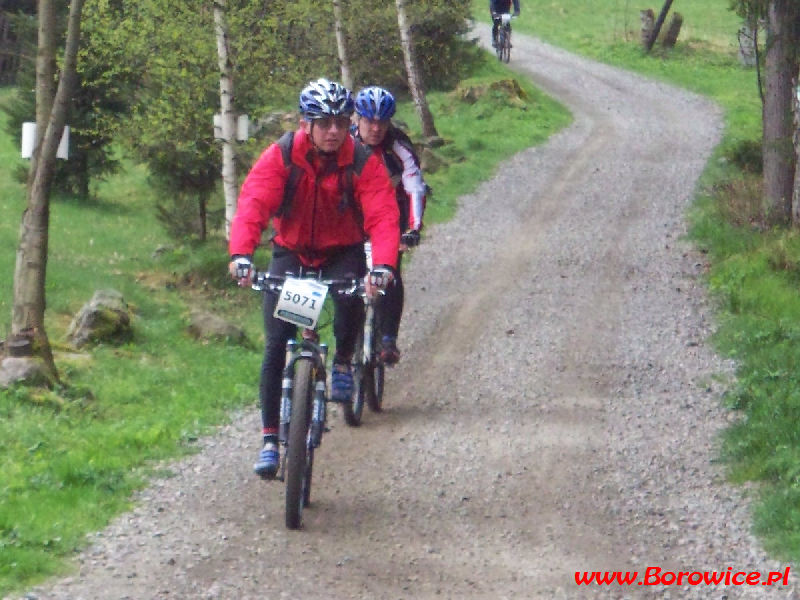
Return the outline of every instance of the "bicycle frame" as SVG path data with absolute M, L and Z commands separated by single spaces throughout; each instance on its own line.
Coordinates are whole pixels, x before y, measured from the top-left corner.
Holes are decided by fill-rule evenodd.
M 320 342 L 315 326 L 310 326 L 302 329 L 302 340 L 289 339 L 286 346 L 285 365 L 282 378 L 278 440 L 284 448 L 277 478 L 286 483 L 286 526 L 290 529 L 298 529 L 301 525 L 302 509 L 309 504 L 313 464 L 314 450 L 320 446 L 325 427 L 329 397 L 327 385 L 327 371 L 328 345 Z M 287 278 L 271 276 L 267 273 L 257 273 L 252 288 L 265 293 L 283 291 Z M 358 280 L 321 280 L 316 276 L 317 281 L 329 287 L 347 286 L 336 293 L 353 294 L 360 292 Z M 279 317 L 290 322 L 295 322 L 285 316 Z
M 510 59 L 511 39 L 511 25 L 512 15 L 507 13 L 493 15 L 493 20 L 497 25 L 497 39 L 495 40 L 495 48 L 498 59 L 503 62 L 508 63 Z

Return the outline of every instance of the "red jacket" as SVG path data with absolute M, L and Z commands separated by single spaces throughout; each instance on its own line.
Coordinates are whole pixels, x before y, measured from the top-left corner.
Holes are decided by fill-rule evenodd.
M 230 255 L 252 255 L 271 219 L 276 233 L 274 239 L 276 243 L 297 253 L 303 265 L 317 267 L 324 263 L 326 251 L 359 243 L 368 236 L 372 243 L 373 263 L 396 267 L 399 241 L 399 213 L 394 189 L 384 164 L 377 153 L 370 156 L 360 174 L 353 173 L 353 189 L 357 207 L 341 207 L 342 193 L 338 168 L 316 180 L 322 168 L 318 158 L 309 163 L 307 157 L 313 147 L 307 134 L 301 129 L 295 133 L 292 149 L 292 162 L 303 169 L 290 210 L 282 217 L 275 216 L 281 205 L 290 167 L 284 165 L 280 147 L 274 143 L 264 151 L 247 176 L 242 186 L 231 227 L 229 249 Z M 336 157 L 339 169 L 353 163 L 354 143 L 349 134 Z

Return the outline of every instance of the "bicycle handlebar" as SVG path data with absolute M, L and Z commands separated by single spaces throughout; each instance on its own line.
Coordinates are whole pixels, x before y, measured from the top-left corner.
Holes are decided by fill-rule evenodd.
M 287 277 L 306 279 L 311 279 L 327 286 L 332 293 L 347 296 L 364 296 L 366 293 L 364 280 L 360 278 L 345 278 L 327 279 L 319 278 L 316 274 L 312 275 L 302 275 L 298 276 L 293 274 L 282 275 L 273 275 L 266 271 L 252 270 L 251 287 L 257 291 L 267 291 L 280 292 Z

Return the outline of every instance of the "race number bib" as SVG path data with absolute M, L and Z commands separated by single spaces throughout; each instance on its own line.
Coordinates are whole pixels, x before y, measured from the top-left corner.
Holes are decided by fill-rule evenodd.
M 324 301 L 328 291 L 327 286 L 316 281 L 307 279 L 287 278 L 283 284 L 279 299 L 274 312 L 275 317 L 302 327 L 311 328 L 315 327 L 321 312 Z

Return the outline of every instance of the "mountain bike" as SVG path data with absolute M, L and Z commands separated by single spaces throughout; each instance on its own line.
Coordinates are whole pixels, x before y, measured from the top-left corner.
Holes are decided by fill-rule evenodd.
M 265 272 L 255 272 L 252 288 L 265 293 L 277 293 L 279 297 L 273 316 L 303 328 L 300 340 L 290 339 L 286 347 L 286 364 L 283 372 L 278 440 L 285 449 L 276 478 L 286 483 L 285 521 L 287 529 L 301 528 L 303 508 L 309 505 L 315 448 L 320 448 L 326 420 L 327 402 L 331 401 L 327 381 L 328 345 L 320 342 L 317 326 L 327 293 L 351 296 L 365 294 L 361 279 L 320 279 L 318 272 L 309 270 L 298 275 L 275 276 Z
M 507 13 L 493 15 L 493 20 L 499 24 L 497 31 L 497 38 L 494 40 L 496 53 L 499 60 L 506 63 L 510 62 L 511 38 L 511 23 L 512 15 Z
M 369 298 L 363 291 L 363 285 L 358 292 L 365 304 L 365 319 L 363 328 L 357 340 L 355 352 L 352 360 L 354 384 L 353 402 L 343 404 L 343 413 L 345 421 L 349 426 L 360 426 L 363 409 L 365 403 L 374 413 L 382 410 L 385 370 L 385 366 L 380 357 L 380 350 L 378 344 L 377 312 L 376 308 L 379 298 Z M 368 271 L 372 268 L 371 246 L 370 242 L 365 242 L 365 251 Z M 385 293 L 381 290 L 379 294 Z

